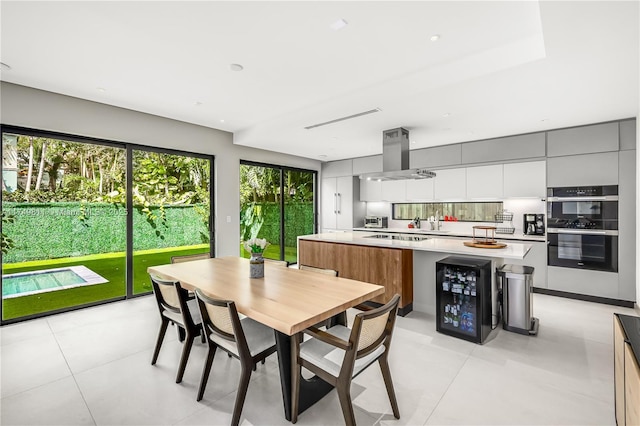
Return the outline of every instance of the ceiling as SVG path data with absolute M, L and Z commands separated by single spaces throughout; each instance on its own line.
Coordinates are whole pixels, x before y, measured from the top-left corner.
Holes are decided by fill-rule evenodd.
M 1 61 L 11 68 L 2 67 L 1 80 L 232 132 L 234 143 L 327 161 L 382 153 L 382 130 L 403 126 L 411 131 L 412 149 L 638 116 L 639 101 L 639 1 L 468 1 L 247 2 L 243 1 L 38 2 L 1 1 Z M 379 112 L 307 130 L 310 126 L 377 108 Z M 341 19 L 348 24 L 339 30 L 331 28 Z M 231 71 L 230 64 L 242 64 L 243 71 Z

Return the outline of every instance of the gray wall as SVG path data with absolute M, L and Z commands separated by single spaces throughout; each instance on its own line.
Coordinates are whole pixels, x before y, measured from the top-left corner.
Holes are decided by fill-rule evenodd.
M 239 163 L 241 159 L 320 171 L 319 161 L 258 149 L 234 145 L 232 133 L 84 100 L 3 82 L 0 85 L 0 122 L 4 124 L 132 143 L 155 147 L 174 149 L 203 154 L 215 155 L 215 173 L 214 180 L 215 200 L 216 256 L 239 255 Z M 232 222 L 225 221 L 229 215 Z

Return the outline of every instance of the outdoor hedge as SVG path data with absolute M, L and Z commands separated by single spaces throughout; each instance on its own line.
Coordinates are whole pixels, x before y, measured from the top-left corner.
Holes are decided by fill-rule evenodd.
M 314 219 L 313 203 L 287 203 L 285 207 L 285 246 L 292 247 L 296 247 L 298 235 L 307 235 L 313 233 Z M 257 203 L 262 206 L 263 212 L 264 222 L 258 236 L 267 239 L 271 244 L 280 245 L 280 203 L 270 202 Z
M 3 232 L 14 240 L 15 247 L 2 257 L 5 264 L 33 260 L 72 257 L 93 254 L 126 251 L 126 212 L 124 207 L 112 204 L 71 202 L 65 203 L 21 203 L 3 202 L 3 211 L 15 217 L 15 222 L 3 224 Z M 151 220 L 141 207 L 133 208 L 134 250 L 142 250 L 200 244 L 209 242 L 209 235 L 205 221 L 207 205 L 181 205 L 179 206 L 164 206 L 164 221 L 159 206 L 150 206 L 149 210 L 157 219 Z

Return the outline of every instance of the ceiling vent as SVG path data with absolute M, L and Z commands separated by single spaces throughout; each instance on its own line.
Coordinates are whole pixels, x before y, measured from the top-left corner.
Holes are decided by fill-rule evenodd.
M 305 127 L 305 129 L 309 130 L 315 128 L 343 121 L 359 117 L 367 115 L 381 111 L 380 107 L 370 110 L 351 115 L 324 122 Z
M 383 172 L 370 173 L 359 175 L 360 179 L 383 181 L 394 180 L 421 179 L 432 178 L 436 176 L 435 173 L 426 169 L 409 169 L 409 156 L 410 152 L 409 147 L 409 131 L 403 128 L 398 128 L 383 131 Z

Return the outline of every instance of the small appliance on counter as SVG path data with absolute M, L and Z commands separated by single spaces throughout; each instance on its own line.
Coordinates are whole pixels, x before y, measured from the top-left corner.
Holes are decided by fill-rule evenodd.
M 524 221 L 523 230 L 525 235 L 545 235 L 545 231 L 544 214 L 524 214 Z
M 367 228 L 388 228 L 388 217 L 384 216 L 366 216 L 365 219 L 364 227 Z

